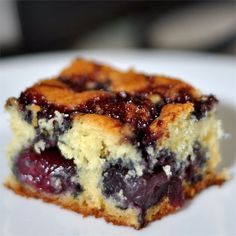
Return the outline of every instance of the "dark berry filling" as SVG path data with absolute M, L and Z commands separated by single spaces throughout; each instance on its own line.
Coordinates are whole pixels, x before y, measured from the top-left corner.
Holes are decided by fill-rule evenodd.
M 190 156 L 189 155 L 188 160 L 189 164 L 185 170 L 185 176 L 186 180 L 192 183 L 195 183 L 201 180 L 202 179 L 201 170 L 202 169 L 203 169 L 207 161 L 206 152 L 206 151 L 201 145 L 199 142 L 195 142 L 193 149 L 194 155 L 195 155 L 195 159 L 192 161 Z
M 48 103 L 43 96 L 26 91 L 18 99 L 22 107 L 24 118 L 31 123 L 32 116 L 25 108 L 26 105 L 35 104 L 41 106 L 41 111 L 37 113 L 38 119 L 43 118 L 49 119 L 53 117 L 55 110 L 65 114 L 66 127 L 69 128 L 69 124 L 74 114 L 78 113 L 92 113 L 104 115 L 120 120 L 123 123 L 127 123 L 134 127 L 137 133 L 146 128 L 154 119 L 158 117 L 164 105 L 171 103 L 180 103 L 193 102 L 195 110 L 193 114 L 200 120 L 202 118 L 211 110 L 218 101 L 213 95 L 207 96 L 203 96 L 201 99 L 195 100 L 189 96 L 185 95 L 177 98 L 173 101 L 166 98 L 157 104 L 153 104 L 146 96 L 142 94 L 132 95 L 125 92 L 112 93 L 110 94 L 99 96 L 94 99 L 89 100 L 84 104 L 79 105 L 70 109 L 66 107 Z
M 195 109 L 194 114 L 198 120 L 202 119 L 202 118 L 206 117 L 207 113 L 212 110 L 216 103 L 217 105 L 218 101 L 216 97 L 212 95 L 209 96 L 206 96 L 204 97 L 200 100 L 196 100 L 194 103 L 194 107 Z
M 193 184 L 201 180 L 202 175 L 201 174 L 206 162 L 206 150 L 202 148 L 199 142 L 196 142 L 193 148 L 194 158 L 188 157 L 187 160 L 187 165 L 183 163 L 176 163 L 175 154 L 166 149 L 163 149 L 158 152 L 156 157 L 151 157 L 147 158 L 146 168 L 143 175 L 138 177 L 136 175 L 132 175 L 132 171 L 134 174 L 134 169 L 132 165 L 125 165 L 120 158 L 116 163 L 111 163 L 106 166 L 103 172 L 103 188 L 102 186 L 103 193 L 107 198 L 111 197 L 116 200 L 119 207 L 125 209 L 129 206 L 138 207 L 141 211 L 144 214 L 147 209 L 161 201 L 163 197 L 167 197 L 172 205 L 176 207 L 182 206 L 185 200 L 183 188 L 183 181 Z M 168 177 L 163 167 L 169 165 L 171 174 Z
M 174 177 L 168 178 L 162 168 L 157 168 L 151 173 L 144 173 L 141 177 L 133 176 L 129 176 L 129 170 L 126 166 L 122 166 L 121 162 L 111 165 L 103 172 L 103 192 L 106 197 L 112 197 L 117 200 L 120 207 L 125 209 L 130 205 L 134 207 L 137 207 L 144 211 L 153 205 L 161 201 L 164 196 L 168 196 L 171 202 L 171 204 L 177 207 L 182 206 L 184 198 L 182 187 L 182 181 L 178 177 Z M 121 192 L 123 196 L 119 196 Z
M 120 92 L 97 96 L 95 99 L 91 99 L 84 103 L 71 108 L 66 107 L 53 104 L 47 102 L 44 97 L 34 93 L 27 91 L 22 93 L 19 99 L 19 102 L 22 106 L 22 110 L 25 110 L 25 106 L 32 104 L 36 104 L 41 107 L 41 111 L 37 113 L 38 119 L 43 118 L 49 119 L 53 117 L 56 110 L 62 113 L 66 114 L 67 120 L 70 121 L 74 114 L 78 113 L 95 114 L 105 115 L 119 120 L 123 123 L 127 123 L 136 128 L 135 130 L 144 129 L 156 116 L 156 107 L 150 100 L 138 95 L 131 95 L 125 92 Z
M 33 144 L 37 143 L 37 142 L 42 140 L 45 144 L 45 148 L 57 147 L 58 140 L 59 136 L 69 129 L 70 125 L 70 122 L 68 118 L 64 116 L 64 118 L 62 124 L 59 124 L 57 120 L 55 120 L 52 122 L 52 126 L 53 128 L 50 132 L 46 129 L 42 129 L 42 128 L 38 126 L 35 128 L 36 132 L 36 135 L 33 141 Z
M 66 192 L 76 195 L 81 192 L 81 187 L 78 182 L 78 178 L 77 169 L 75 165 L 72 160 L 65 159 L 58 149 L 59 148 L 51 148 L 47 149 L 43 152 L 41 154 L 37 154 L 31 147 L 21 152 L 19 156 L 15 160 L 13 171 L 19 181 L 28 185 L 37 190 L 52 194 L 58 194 Z

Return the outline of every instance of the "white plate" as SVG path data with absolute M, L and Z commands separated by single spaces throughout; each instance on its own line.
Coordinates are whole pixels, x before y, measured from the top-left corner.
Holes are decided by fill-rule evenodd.
M 219 115 L 223 122 L 225 131 L 232 136 L 228 139 L 222 141 L 223 166 L 228 167 L 233 178 L 221 187 L 211 187 L 200 194 L 192 201 L 188 202 L 184 208 L 177 213 L 166 217 L 149 225 L 144 229 L 137 231 L 127 227 L 121 227 L 106 223 L 103 219 L 96 219 L 92 217 L 84 218 L 80 215 L 40 201 L 32 199 L 28 200 L 22 197 L 18 196 L 7 190 L 1 184 L 0 191 L 0 236 L 22 235 L 27 236 L 48 235 L 100 235 L 104 236 L 117 235 L 173 235 L 177 236 L 192 235 L 236 235 L 236 176 L 236 94 L 236 60 L 230 57 L 215 56 L 207 54 L 200 54 L 159 51 L 80 51 L 63 53 L 43 54 L 7 59 L 0 61 L 0 115 L 1 119 L 0 128 L 0 182 L 2 183 L 8 171 L 4 150 L 11 137 L 9 126 L 7 122 L 7 116 L 4 111 L 3 106 L 6 99 L 11 96 L 18 96 L 21 90 L 30 85 L 39 79 L 55 75 L 76 56 L 83 56 L 112 64 L 122 69 L 132 66 L 139 70 L 151 73 L 159 73 L 182 78 L 207 93 L 214 93 L 220 100 Z

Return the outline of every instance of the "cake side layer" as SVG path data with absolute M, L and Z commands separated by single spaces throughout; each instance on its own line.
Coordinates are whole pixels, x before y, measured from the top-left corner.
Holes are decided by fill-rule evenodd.
M 23 148 L 29 146 L 33 141 L 36 135 L 36 132 L 33 126 L 27 122 L 22 118 L 22 115 L 18 109 L 15 105 L 7 107 L 7 110 L 10 116 L 10 123 L 13 134 L 12 141 L 8 144 L 7 149 L 7 155 L 9 159 L 11 159 L 17 155 Z
M 81 200 L 75 199 L 70 196 L 56 196 L 48 195 L 32 190 L 32 189 L 17 182 L 14 177 L 10 176 L 5 183 L 5 186 L 21 196 L 42 199 L 44 202 L 56 204 L 62 207 L 82 214 L 86 217 L 91 215 L 97 217 L 102 217 L 108 222 L 110 222 L 116 225 L 130 226 L 136 228 L 134 229 L 139 229 L 145 226 L 146 224 L 155 220 L 158 220 L 167 215 L 176 212 L 179 208 L 174 207 L 168 203 L 169 202 L 165 199 L 159 204 L 149 209 L 145 217 L 144 222 L 140 223 L 137 218 L 137 212 L 131 209 L 125 211 L 120 209 L 114 208 L 114 206 L 104 202 L 103 207 L 99 209 L 94 209 Z M 225 176 L 217 175 L 209 173 L 209 174 L 205 176 L 203 180 L 192 186 L 185 185 L 185 194 L 188 198 L 192 198 L 201 191 L 210 186 L 215 185 L 221 185 L 225 180 Z
M 221 125 L 221 121 L 217 119 L 215 115 L 215 111 L 209 112 L 207 117 L 198 121 L 192 114 L 193 110 L 193 104 L 189 103 L 184 104 L 169 104 L 164 107 L 161 112 L 160 116 L 152 122 L 148 128 L 148 135 L 144 138 L 146 138 L 145 143 L 147 143 L 148 148 L 147 149 L 149 156 L 154 157 L 155 155 L 155 149 L 167 149 L 177 154 L 176 158 L 179 163 L 186 162 L 188 157 L 191 156 L 193 159 L 193 150 L 194 142 L 199 141 L 203 147 L 206 151 L 206 156 L 208 160 L 208 167 L 207 167 L 209 171 L 213 170 L 219 163 L 220 159 L 219 152 L 219 140 L 222 136 L 223 133 Z
M 83 190 L 78 197 L 81 198 L 86 198 L 86 203 L 95 209 L 100 209 L 102 206 L 102 199 L 106 200 L 110 199 L 115 206 L 123 208 L 133 208 L 132 203 L 133 199 L 137 209 L 141 207 L 142 215 L 153 204 L 161 200 L 162 198 L 170 188 L 179 189 L 179 195 L 176 195 L 178 200 L 173 200 L 173 204 L 182 205 L 182 191 L 181 182 L 186 178 L 190 181 L 198 181 L 205 176 L 206 171 L 214 171 L 214 167 L 210 168 L 209 162 L 216 163 L 218 162 L 213 150 L 217 153 L 218 137 L 218 123 L 213 114 L 209 117 L 199 121 L 195 118 L 191 116 L 192 107 L 192 103 L 169 105 L 161 112 L 158 122 L 159 123 L 168 125 L 154 127 L 159 129 L 152 132 L 163 132 L 164 135 L 160 138 L 153 139 L 158 145 L 141 147 L 132 143 L 127 135 L 132 135 L 126 125 L 122 125 L 117 121 L 107 117 L 94 114 L 76 115 L 70 129 L 64 133 L 58 135 L 56 142 L 50 144 L 58 146 L 64 158 L 72 159 L 77 168 L 79 177 L 79 183 Z M 120 188 L 116 188 L 114 191 L 109 188 L 110 184 L 114 185 L 115 183 L 104 182 L 106 169 L 111 166 L 121 161 L 121 167 L 129 168 L 124 172 L 122 171 L 117 183 Z M 47 143 L 47 136 L 43 136 L 42 140 L 35 137 L 33 142 L 35 150 L 43 153 L 47 148 L 38 148 L 39 143 Z M 147 184 L 147 191 L 151 182 L 153 185 L 150 195 L 150 200 L 143 204 L 144 192 L 143 185 Z M 51 119 L 43 125 L 45 131 L 51 132 Z M 137 188 L 136 192 L 130 192 L 130 186 L 132 190 L 132 181 L 137 184 Z M 173 149 L 170 143 L 178 143 L 177 148 L 182 147 L 182 149 Z M 206 142 L 209 135 L 211 138 L 211 143 Z M 155 186 L 163 188 L 163 190 L 155 190 Z M 25 147 L 32 145 L 32 143 L 28 143 Z M 109 196 L 103 190 L 109 191 Z M 179 159 L 184 155 L 184 160 Z M 23 119 L 19 116 L 15 116 L 19 119 Z M 182 125 L 188 125 L 188 127 L 182 127 Z M 204 129 L 205 135 L 201 135 Z M 177 130 L 178 134 L 172 131 Z M 200 148 L 203 144 L 204 149 Z M 160 143 L 166 144 L 161 146 Z M 115 176 L 114 172 L 111 176 Z M 137 201 L 134 199 L 142 199 Z M 51 138 L 50 133 L 48 138 Z

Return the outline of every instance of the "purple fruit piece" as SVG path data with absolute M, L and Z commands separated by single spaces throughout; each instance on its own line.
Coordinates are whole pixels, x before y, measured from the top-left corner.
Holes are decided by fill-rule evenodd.
M 29 185 L 35 189 L 41 191 L 48 193 L 54 194 L 58 194 L 67 191 L 77 194 L 81 189 L 81 188 L 77 181 L 74 180 L 77 178 L 71 178 L 76 176 L 76 167 L 72 160 L 65 159 L 57 148 L 51 148 L 46 150 L 40 154 L 35 153 L 35 152 L 32 148 L 24 150 L 16 159 L 14 169 L 13 171 L 16 175 L 19 180 L 24 183 Z

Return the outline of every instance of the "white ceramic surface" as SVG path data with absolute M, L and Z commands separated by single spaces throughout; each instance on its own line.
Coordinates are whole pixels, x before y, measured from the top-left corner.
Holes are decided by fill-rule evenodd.
M 64 52 L 49 54 L 42 54 L 31 56 L 17 57 L 0 61 L 0 168 L 0 236 L 34 236 L 40 235 L 49 236 L 76 235 L 80 236 L 89 235 L 97 236 L 126 235 L 169 235 L 182 236 L 197 235 L 201 236 L 216 235 L 236 235 L 236 109 L 236 58 L 203 54 L 160 51 L 79 51 L 77 52 Z M 177 213 L 150 224 L 145 229 L 138 231 L 125 227 L 121 227 L 106 223 L 103 219 L 96 219 L 92 217 L 84 218 L 80 215 L 40 201 L 32 199 L 28 200 L 16 195 L 4 188 L 2 184 L 8 172 L 5 154 L 5 148 L 11 137 L 11 133 L 7 121 L 8 117 L 3 108 L 5 100 L 10 96 L 18 96 L 21 90 L 35 82 L 39 79 L 55 75 L 76 56 L 82 56 L 111 64 L 123 69 L 133 66 L 138 70 L 153 73 L 159 73 L 182 78 L 207 93 L 215 93 L 221 102 L 219 108 L 219 116 L 223 121 L 225 132 L 230 134 L 230 138 L 222 141 L 223 166 L 229 168 L 232 179 L 220 187 L 211 187 L 200 194 L 192 201 L 188 202 L 184 208 Z

